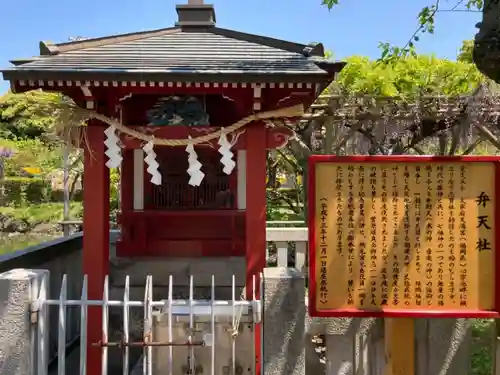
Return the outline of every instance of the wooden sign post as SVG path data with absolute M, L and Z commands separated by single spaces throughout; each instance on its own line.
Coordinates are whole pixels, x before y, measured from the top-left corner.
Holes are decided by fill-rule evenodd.
M 316 317 L 450 318 L 491 318 L 500 316 L 500 287 L 494 288 L 498 283 L 500 257 L 496 257 L 496 235 L 500 229 L 500 205 L 495 204 L 500 183 L 500 157 L 446 157 L 360 156 L 342 157 L 315 155 L 309 159 L 309 218 L 310 269 L 309 314 Z M 411 358 L 402 358 L 401 350 L 397 356 L 394 351 L 401 347 L 401 341 L 413 337 L 413 322 L 406 319 L 388 319 L 389 359 L 391 374 L 399 374 L 402 367 L 414 367 L 413 350 L 405 350 Z M 405 374 L 412 375 L 414 369 L 404 368 Z

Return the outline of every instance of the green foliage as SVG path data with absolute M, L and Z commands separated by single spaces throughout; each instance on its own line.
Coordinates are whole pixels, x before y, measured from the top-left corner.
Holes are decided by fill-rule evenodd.
M 57 174 L 57 179 L 62 180 L 63 156 L 63 144 L 53 136 L 56 116 L 52 114 L 47 103 L 56 103 L 62 100 L 62 95 L 42 92 L 38 90 L 20 94 L 8 93 L 0 98 L 0 146 L 13 150 L 14 154 L 10 157 L 3 159 L 5 178 L 3 185 L 4 195 L 0 196 L 1 203 L 0 213 L 31 226 L 38 223 L 54 223 L 62 220 L 63 204 L 50 202 L 61 202 L 63 198 L 62 190 L 51 191 L 51 179 Z M 71 154 L 70 158 L 71 162 L 71 174 L 73 178 L 78 175 L 81 168 L 79 154 Z M 70 214 L 72 218 L 78 218 L 81 213 L 81 203 L 74 203 Z M 35 173 L 36 177 L 27 178 Z M 77 195 L 73 199 L 82 198 Z
M 47 176 L 56 169 L 62 168 L 62 145 L 51 134 L 54 123 L 54 118 L 43 114 L 40 109 L 42 101 L 52 100 L 56 101 L 62 98 L 59 94 L 47 93 L 37 90 L 19 94 L 8 93 L 0 97 L 0 147 L 8 148 L 14 151 L 14 156 L 4 159 L 4 171 L 6 176 L 24 176 L 29 175 L 24 169 L 39 170 L 41 176 Z
M 458 61 L 471 64 L 473 63 L 473 59 L 472 56 L 474 45 L 474 41 L 472 40 L 465 40 L 464 42 L 463 40 L 459 53 L 457 57 L 457 61 Z
M 349 95 L 362 94 L 380 96 L 399 96 L 411 100 L 423 95 L 441 95 L 454 96 L 468 93 L 474 90 L 480 84 L 486 82 L 485 78 L 476 68 L 473 64 L 440 59 L 434 56 L 417 55 L 382 61 L 374 61 L 362 56 L 353 56 L 347 59 L 347 65 L 341 72 L 337 81 L 328 88 L 329 93 L 340 93 Z M 281 189 L 278 176 L 283 174 L 292 175 L 304 175 L 307 156 L 313 151 L 309 149 L 305 151 L 303 147 L 298 152 L 289 150 L 281 150 L 268 160 L 268 201 L 269 205 L 268 220 L 283 220 L 284 213 L 299 216 L 303 216 L 305 197 L 304 186 L 300 186 L 301 194 L 290 194 L 285 190 Z M 304 138 L 302 144 L 310 144 L 309 140 Z
M 335 84 L 343 92 L 351 94 L 364 94 L 386 96 L 400 96 L 409 98 L 421 95 L 458 95 L 470 92 L 485 80 L 484 76 L 478 71 L 474 65 L 468 63 L 439 59 L 434 56 L 417 55 L 399 59 L 390 62 L 384 63 L 369 60 L 367 57 L 355 56 L 348 58 L 346 67 L 341 71 L 339 79 Z
M 0 236 L 0 254 L 5 254 L 24 249 L 30 246 L 34 246 L 39 244 L 45 242 L 52 240 L 60 236 L 59 235 L 53 234 L 40 234 L 35 233 L 31 234 L 25 234 L 18 236 Z
M 322 4 L 327 6 L 329 10 L 333 8 L 333 6 L 338 5 L 339 1 L 340 0 L 322 0 Z
M 18 140 L 0 139 L 0 147 L 6 147 L 11 148 L 15 152 L 13 156 L 5 160 L 4 164 L 6 176 L 21 176 L 26 175 L 22 168 L 36 168 L 40 169 L 42 175 L 47 175 L 55 169 L 62 168 L 62 150 L 60 144 L 48 144 L 38 139 L 24 139 Z
M 18 94 L 7 93 L 0 98 L 0 138 L 12 140 L 19 140 L 41 138 L 46 138 L 46 132 L 54 126 L 54 120 L 52 117 L 42 115 L 39 110 L 41 100 L 49 98 L 55 100 L 62 98 L 59 94 L 43 92 L 39 90 Z
M 110 172 L 110 210 L 113 212 L 118 210 L 119 208 L 119 193 L 120 175 L 118 169 L 111 169 Z
M 21 177 L 17 178 L 7 178 L 2 182 L 0 182 L 3 186 L 5 195 L 1 199 L 11 205 L 18 206 L 30 204 L 38 204 L 48 202 L 51 200 L 51 185 L 49 181 L 39 178 L 26 178 Z
M 13 217 L 15 219 L 21 221 L 26 221 L 28 224 L 33 225 L 39 223 L 55 223 L 63 219 L 63 203 L 43 203 L 36 205 L 27 205 L 20 207 L 0 207 L 0 214 Z M 83 207 L 81 202 L 71 202 L 70 209 L 71 217 L 77 219 L 83 217 Z

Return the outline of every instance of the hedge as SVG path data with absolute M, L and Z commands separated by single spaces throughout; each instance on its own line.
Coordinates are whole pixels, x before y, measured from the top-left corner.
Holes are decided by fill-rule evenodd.
M 1 200 L 5 203 L 13 205 L 34 204 L 38 204 L 51 201 L 52 197 L 51 185 L 50 181 L 39 178 L 11 177 L 3 179 L 3 194 L 1 194 Z
M 36 204 L 54 202 L 64 202 L 64 190 L 52 190 L 50 180 L 34 177 L 6 177 L 3 181 L 4 194 L 0 194 L 0 204 L 4 206 L 7 205 L 19 206 L 28 204 Z M 70 199 L 73 201 L 83 201 L 83 191 L 75 191 Z

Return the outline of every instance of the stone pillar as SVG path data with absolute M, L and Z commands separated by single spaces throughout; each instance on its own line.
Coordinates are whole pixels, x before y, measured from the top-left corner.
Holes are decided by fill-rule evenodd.
M 471 360 L 471 327 L 469 319 L 416 319 L 415 323 L 416 345 L 416 375 L 427 375 L 431 374 L 442 375 L 466 375 L 470 374 Z
M 0 274 L 0 300 L 2 301 L 0 315 L 0 374 L 5 375 L 33 375 L 37 373 L 44 374 L 44 371 L 37 371 L 39 363 L 48 363 L 36 357 L 41 353 L 36 349 L 43 346 L 47 349 L 48 342 L 41 343 L 36 333 L 36 325 L 31 325 L 30 303 L 37 298 L 42 285 L 48 286 L 49 270 L 35 270 L 16 269 Z M 45 355 L 49 354 L 45 351 Z
M 263 305 L 264 309 L 263 316 L 263 375 L 305 375 L 305 318 L 306 314 L 305 297 L 305 283 L 304 276 L 296 269 L 281 267 L 264 269 L 263 286 Z
M 375 319 L 374 325 L 370 331 L 368 335 L 368 372 L 366 372 L 370 375 L 377 375 L 384 374 L 386 363 L 386 358 L 384 334 L 385 334 L 384 319 Z
M 373 332 L 376 327 L 381 324 L 380 320 L 371 318 L 356 319 L 352 318 L 334 318 L 330 319 L 325 319 L 323 323 L 326 336 L 326 375 L 367 375 L 373 373 L 369 370 L 379 367 L 380 356 L 384 354 L 373 350 L 373 346 L 379 339 L 378 335 Z M 319 325 L 314 323 L 316 319 L 313 320 L 313 325 Z

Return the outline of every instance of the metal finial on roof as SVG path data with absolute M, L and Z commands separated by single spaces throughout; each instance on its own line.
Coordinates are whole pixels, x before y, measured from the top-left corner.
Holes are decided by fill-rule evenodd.
M 188 5 L 203 5 L 204 3 L 204 1 L 202 0 L 188 0 Z

